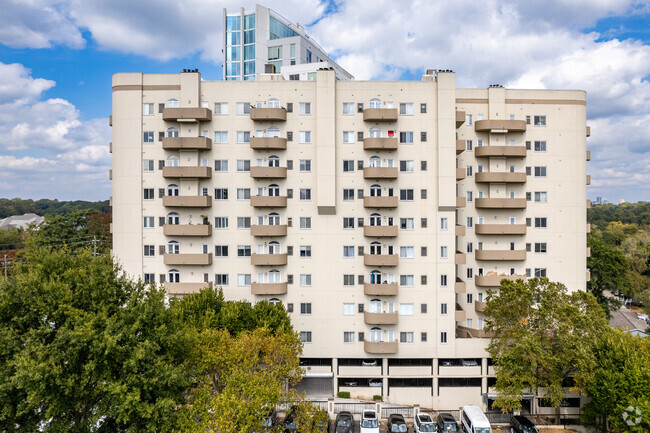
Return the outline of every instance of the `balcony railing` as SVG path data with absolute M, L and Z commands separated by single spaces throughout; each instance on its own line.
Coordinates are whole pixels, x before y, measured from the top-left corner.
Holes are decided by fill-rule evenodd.
M 385 122 L 393 122 L 398 120 L 398 114 L 397 109 L 393 108 L 367 108 L 363 110 L 363 117 L 364 121 Z
M 186 149 L 193 150 L 212 150 L 212 140 L 207 137 L 163 137 L 162 144 L 163 149 L 168 150 L 182 150 Z
M 287 282 L 283 282 L 279 283 L 251 283 L 251 293 L 255 295 L 281 295 L 287 293 Z
M 250 201 L 251 206 L 256 207 L 264 208 L 271 207 L 287 207 L 287 196 L 251 196 Z
M 387 313 L 374 313 L 366 311 L 364 313 L 364 323 L 372 325 L 394 325 L 398 323 L 398 316 L 397 312 Z
M 455 293 L 465 293 L 466 291 L 466 284 L 462 279 L 458 278 L 456 278 L 455 285 Z
M 175 283 L 165 282 L 164 286 L 166 293 L 171 295 L 180 294 L 185 294 L 198 293 L 202 289 L 207 288 L 212 286 L 212 284 L 208 282 L 183 282 Z
M 475 157 L 516 157 L 521 158 L 526 157 L 527 151 L 525 146 L 499 146 L 492 145 L 488 146 L 479 146 L 474 148 Z
M 394 296 L 398 294 L 398 287 L 397 283 L 375 284 L 368 283 L 364 283 L 364 294 L 372 296 Z
M 527 179 L 526 173 L 516 172 L 479 172 L 475 174 L 475 183 L 525 183 Z
M 397 167 L 366 167 L 363 169 L 364 179 L 397 179 L 398 175 L 398 171 Z
M 264 237 L 287 236 L 287 225 L 252 225 L 250 231 L 250 235 L 258 237 Z
M 254 121 L 286 121 L 286 108 L 250 108 L 250 119 Z
M 475 250 L 475 256 L 476 260 L 491 261 L 521 261 L 526 260 L 526 250 L 525 249 L 521 250 Z
M 396 208 L 398 205 L 398 196 L 364 196 L 364 207 L 369 208 Z
M 464 140 L 456 140 L 456 155 L 458 155 L 466 150 L 466 141 Z
M 194 225 L 186 224 L 165 224 L 163 227 L 163 234 L 167 236 L 187 236 L 204 237 L 212 235 L 212 226 L 209 224 Z
M 258 179 L 268 179 L 287 178 L 287 167 L 250 167 L 250 177 Z
M 490 338 L 494 336 L 494 332 L 488 332 L 484 330 L 480 330 L 466 327 L 465 326 L 457 325 L 456 330 L 456 336 L 459 338 Z
M 162 169 L 163 173 L 162 174 L 164 178 L 212 178 L 212 171 L 211 167 L 197 166 L 167 166 Z
M 474 301 L 475 311 L 480 313 L 484 312 L 487 304 L 486 302 L 478 301 Z
M 475 275 L 475 285 L 479 287 L 499 287 L 502 279 L 506 279 L 512 281 L 519 279 L 526 279 L 525 275 L 520 275 L 515 274 L 511 275 Z
M 466 264 L 466 254 L 462 252 L 456 250 L 454 258 L 454 263 L 458 265 L 462 264 Z
M 373 137 L 366 137 L 363 141 L 363 150 L 397 150 L 398 146 L 398 141 L 397 137 L 385 137 L 381 138 Z
M 458 208 L 462 208 L 466 207 L 466 197 L 456 197 L 456 207 Z
M 466 232 L 466 227 L 462 225 L 455 225 L 455 236 L 465 236 Z
M 483 235 L 522 235 L 526 234 L 527 230 L 527 226 L 524 224 L 476 224 L 475 227 L 475 233 Z
M 458 303 L 456 303 L 455 306 L 455 321 L 458 322 L 464 322 L 466 319 L 466 313 Z
M 526 132 L 526 124 L 525 120 L 515 120 L 495 119 L 493 120 L 479 120 L 475 122 L 475 132 L 497 132 L 501 133 L 510 132 Z
M 395 254 L 364 254 L 364 265 L 371 266 L 397 266 L 398 264 L 399 256 Z
M 251 254 L 251 265 L 270 266 L 279 266 L 287 264 L 287 254 Z
M 525 209 L 527 205 L 526 199 L 522 198 L 477 198 L 475 201 L 475 208 L 498 209 Z
M 394 354 L 398 352 L 398 341 L 384 342 L 379 342 L 364 340 L 364 352 L 372 354 Z
M 163 196 L 163 206 L 168 207 L 187 207 L 191 208 L 212 207 L 212 198 L 209 196 Z
M 398 234 L 398 227 L 395 225 L 390 226 L 388 225 L 378 226 L 364 225 L 364 236 L 369 237 L 396 237 Z
M 258 150 L 286 150 L 287 146 L 287 139 L 279 137 L 250 137 L 250 145 L 251 149 Z
M 212 120 L 212 112 L 209 108 L 188 107 L 186 108 L 164 108 L 162 115 L 164 121 L 181 122 L 207 122 Z
M 464 111 L 456 111 L 456 128 L 459 128 L 464 122 L 465 124 L 466 116 L 466 112 Z
M 466 178 L 466 169 L 464 168 L 456 168 L 456 181 L 458 181 L 462 180 Z
M 164 254 L 164 265 L 194 265 L 203 266 L 212 264 L 212 253 L 206 254 Z

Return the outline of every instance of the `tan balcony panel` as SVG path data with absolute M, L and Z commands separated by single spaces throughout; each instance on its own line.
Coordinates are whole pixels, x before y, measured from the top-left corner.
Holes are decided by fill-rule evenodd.
M 590 185 L 591 183 L 591 177 L 592 176 L 588 175 L 586 177 L 586 185 Z
M 287 265 L 287 254 L 252 254 L 251 257 L 251 265 L 274 266 Z
M 287 203 L 287 196 L 250 196 L 250 204 L 255 207 L 286 207 Z
M 591 225 L 592 224 L 588 223 L 586 225 L 586 232 L 589 233 L 591 232 Z
M 269 179 L 286 178 L 287 174 L 287 167 L 250 167 L 250 175 L 252 178 Z
M 163 206 L 170 207 L 190 207 L 194 208 L 201 207 L 212 207 L 212 198 L 209 196 L 163 196 Z
M 195 166 L 185 166 L 181 167 L 179 166 L 177 167 L 164 167 L 162 173 L 164 178 L 212 178 L 212 171 L 211 167 Z
M 386 342 L 376 342 L 364 340 L 364 352 L 372 354 L 394 354 L 398 352 L 398 341 Z
M 489 146 L 479 146 L 474 148 L 475 157 L 516 157 L 521 158 L 526 157 L 527 151 L 525 146 L 496 146 L 493 145 Z
M 212 286 L 212 284 L 207 282 L 183 282 L 175 283 L 165 282 L 164 285 L 166 292 L 171 295 L 178 294 L 186 294 L 197 293 L 201 290 Z
M 163 149 L 168 150 L 173 150 L 178 149 L 182 150 L 186 149 L 195 150 L 212 150 L 212 140 L 207 137 L 163 137 L 162 144 Z
M 371 266 L 397 266 L 399 258 L 397 254 L 364 254 L 364 265 Z
M 279 137 L 250 137 L 250 145 L 251 149 L 258 150 L 286 150 L 287 146 L 287 139 Z
M 369 208 L 396 208 L 398 205 L 398 196 L 364 196 L 364 207 Z
M 516 172 L 479 172 L 475 174 L 475 183 L 525 183 L 527 178 L 526 173 Z
M 459 278 L 457 278 L 455 282 L 455 293 L 465 293 L 466 291 L 466 283 L 462 280 Z
M 282 108 L 250 108 L 250 119 L 256 121 L 286 121 L 286 109 Z
M 382 226 L 372 226 L 364 225 L 364 236 L 371 237 L 396 237 L 398 234 L 398 227 L 395 225 L 390 226 L 386 225 Z
M 207 254 L 164 254 L 164 264 L 167 265 L 200 265 L 200 266 L 212 264 L 212 254 L 211 253 Z
M 591 160 L 591 153 L 588 149 L 588 151 L 586 151 L 586 160 L 589 161 Z
M 383 284 L 378 284 L 364 283 L 364 294 L 372 296 L 394 296 L 398 294 L 398 287 L 397 283 Z
M 455 255 L 455 259 L 454 263 L 458 265 L 459 264 L 466 264 L 466 254 L 458 251 L 456 251 Z
M 253 236 L 262 237 L 287 236 L 287 225 L 252 225 L 251 227 L 250 234 Z
M 475 233 L 483 235 L 522 235 L 526 234 L 527 228 L 525 224 L 476 224 L 475 227 Z
M 465 236 L 466 232 L 466 227 L 462 225 L 455 225 L 455 235 L 458 236 Z
M 505 279 L 513 281 L 520 279 L 526 280 L 524 279 L 527 278 L 523 275 L 512 274 L 514 275 L 475 275 L 475 285 L 479 287 L 499 287 L 501 280 Z
M 464 322 L 466 319 L 466 313 L 459 304 L 456 304 L 455 311 L 455 321 L 458 322 Z
M 394 325 L 398 323 L 398 316 L 397 312 L 389 313 L 373 313 L 366 311 L 364 313 L 364 323 L 371 325 Z
M 586 137 L 590 137 L 590 126 L 586 126 Z
M 525 209 L 527 205 L 526 199 L 522 198 L 477 198 L 475 201 L 475 207 L 478 208 L 501 209 Z
M 458 208 L 462 208 L 466 207 L 466 198 L 464 197 L 456 197 L 456 207 Z
M 466 116 L 466 112 L 464 111 L 456 111 L 456 128 L 459 128 L 464 122 L 465 124 Z
M 456 181 L 458 181 L 462 180 L 466 178 L 466 169 L 464 168 L 456 168 Z
M 188 107 L 186 108 L 163 108 L 163 120 L 166 121 L 191 122 L 207 122 L 212 120 L 212 112 L 209 108 Z
M 165 224 L 163 227 L 163 234 L 169 236 L 190 236 L 203 237 L 212 235 L 212 226 L 209 224 L 192 225 L 190 224 L 185 225 L 177 224 Z
M 365 167 L 363 170 L 365 179 L 396 179 L 398 176 L 398 171 L 397 167 Z
M 459 325 L 456 328 L 456 333 L 458 338 L 489 338 L 493 337 L 494 333 L 492 332 L 488 332 L 484 330 L 480 330 Z
M 587 258 L 591 257 L 591 252 L 590 247 L 586 247 L 586 256 Z
M 587 282 L 591 281 L 591 274 L 589 269 L 587 269 L 586 274 L 586 280 Z
M 398 141 L 397 137 L 385 137 L 381 138 L 375 137 L 366 137 L 363 141 L 363 150 L 397 150 L 398 146 Z
M 364 121 L 387 122 L 392 122 L 397 121 L 398 117 L 397 109 L 393 108 L 367 108 L 363 110 L 363 115 Z
M 475 256 L 476 260 L 491 261 L 522 261 L 526 259 L 526 249 L 522 250 L 475 250 Z
M 493 120 L 479 120 L 475 122 L 475 132 L 526 132 L 526 124 L 525 120 L 504 120 L 495 119 Z
M 281 295 L 287 293 L 287 282 L 280 283 L 251 283 L 251 293 L 255 295 Z
M 456 140 L 456 155 L 458 155 L 466 150 L 466 141 L 464 140 Z
M 590 199 L 586 199 L 586 207 L 587 209 L 591 208 L 591 201 Z
M 486 302 L 476 301 L 474 302 L 475 310 L 476 312 L 480 312 L 480 313 L 484 312 L 487 304 Z

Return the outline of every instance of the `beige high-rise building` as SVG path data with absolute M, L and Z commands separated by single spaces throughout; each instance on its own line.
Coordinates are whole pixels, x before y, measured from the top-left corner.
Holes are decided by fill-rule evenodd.
M 438 409 L 455 409 L 464 404 L 488 405 L 494 372 L 485 350 L 489 340 L 483 330 L 486 289 L 498 287 L 501 278 L 546 276 L 574 290 L 584 290 L 589 276 L 586 266 L 586 182 L 586 135 L 586 96 L 584 91 L 513 90 L 495 86 L 485 89 L 458 89 L 452 71 L 428 71 L 421 81 L 337 81 L 333 70 L 320 70 L 315 81 L 284 81 L 280 75 L 263 75 L 259 81 L 202 81 L 199 72 L 172 74 L 121 73 L 113 75 L 112 195 L 114 255 L 132 277 L 163 284 L 171 297 L 195 292 L 209 284 L 223 288 L 226 299 L 283 302 L 304 342 L 305 378 L 301 386 L 312 395 L 349 391 L 355 396 L 382 395 L 385 401 L 417 404 Z M 525 396 L 533 410 L 544 410 L 538 397 Z M 568 406 L 580 403 L 576 396 Z

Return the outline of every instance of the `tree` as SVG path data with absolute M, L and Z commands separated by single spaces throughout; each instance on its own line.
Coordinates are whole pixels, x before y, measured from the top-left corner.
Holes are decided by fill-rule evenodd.
M 591 273 L 591 278 L 587 285 L 588 291 L 593 294 L 608 314 L 611 311 L 620 307 L 620 303 L 616 302 L 613 298 L 605 296 L 604 291 L 608 290 L 615 292 L 618 290 L 624 290 L 628 285 L 627 273 L 629 266 L 625 256 L 621 250 L 604 242 L 598 235 L 590 235 L 587 240 L 587 244 L 590 249 L 591 255 L 587 260 L 587 265 Z
M 535 396 L 539 393 L 555 407 L 559 416 L 559 407 L 565 397 L 563 383 L 580 371 L 594 367 L 596 360 L 592 348 L 593 340 L 608 327 L 603 311 L 592 294 L 580 291 L 569 293 L 564 285 L 544 278 L 533 278 L 526 281 L 521 280 L 513 281 L 503 279 L 498 294 L 489 290 L 485 312 L 486 330 L 495 333 L 487 349 L 495 364 L 496 382 L 494 386 L 497 392 L 495 405 L 505 411 L 521 409 L 521 396 L 529 389 Z
M 103 214 L 99 214 L 94 210 L 78 210 L 68 214 L 54 216 L 46 215 L 44 221 L 37 227 L 31 230 L 29 238 L 27 242 L 35 246 L 57 246 L 66 245 L 74 247 L 89 247 L 98 252 L 106 254 L 110 249 L 110 244 L 111 237 L 109 232 L 110 216 Z

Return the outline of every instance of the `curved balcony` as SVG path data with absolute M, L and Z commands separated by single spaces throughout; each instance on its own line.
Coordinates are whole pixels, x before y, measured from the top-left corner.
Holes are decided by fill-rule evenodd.
M 372 296 L 394 296 L 398 294 L 398 287 L 397 283 L 383 284 L 378 284 L 364 283 L 364 294 Z
M 250 235 L 258 237 L 278 237 L 287 235 L 287 225 L 252 225 L 250 229 Z
M 174 167 L 168 166 L 163 168 L 162 172 L 163 178 L 212 178 L 212 171 L 211 167 L 197 166 L 178 166 Z
M 258 295 L 281 295 L 287 293 L 287 282 L 280 283 L 251 283 L 251 294 Z
M 286 121 L 286 108 L 250 108 L 250 119 L 254 121 Z
M 488 146 L 479 146 L 474 148 L 475 157 L 515 157 L 522 158 L 526 157 L 527 151 L 525 146 L 495 146 L 492 145 Z
M 366 340 L 364 340 L 364 352 L 372 354 L 394 354 L 398 352 L 398 341 L 386 342 L 377 342 Z
M 397 150 L 398 146 L 398 141 L 397 137 L 385 137 L 381 138 L 375 137 L 366 137 L 363 141 L 363 150 Z
M 163 234 L 167 236 L 183 236 L 206 237 L 212 235 L 212 226 L 209 224 L 193 225 L 189 224 L 185 225 L 177 224 L 165 224 L 163 227 Z
M 488 332 L 484 330 L 480 330 L 459 325 L 457 325 L 456 330 L 456 336 L 459 338 L 492 338 L 495 334 L 492 332 Z
M 364 207 L 369 208 L 396 208 L 398 205 L 398 196 L 364 196 Z
M 212 207 L 212 198 L 209 196 L 163 196 L 163 206 L 168 207 L 187 207 L 191 208 Z
M 476 301 L 474 303 L 475 311 L 481 313 L 485 311 L 486 307 L 486 302 Z
M 516 172 L 479 172 L 475 174 L 475 183 L 525 183 L 527 178 L 526 173 Z
M 474 226 L 476 234 L 485 235 L 523 235 L 527 233 L 527 228 L 525 224 L 478 224 Z
M 526 124 L 525 120 L 505 120 L 495 119 L 493 120 L 479 120 L 475 122 L 475 131 L 478 132 L 506 133 L 507 132 L 526 132 Z
M 188 107 L 186 108 L 164 108 L 163 110 L 162 117 L 164 121 L 177 122 L 207 122 L 212 120 L 212 112 L 209 108 Z
M 384 266 L 398 266 L 399 256 L 395 254 L 364 254 L 364 265 L 369 266 L 375 266 L 379 267 Z
M 372 313 L 364 310 L 364 323 L 371 325 L 393 325 L 398 324 L 398 316 L 397 312 L 389 313 Z
M 162 148 L 166 150 L 212 150 L 212 139 L 205 137 L 163 137 L 162 144 Z
M 466 150 L 466 141 L 464 140 L 456 140 L 456 155 L 458 155 Z
M 494 209 L 525 209 L 527 205 L 526 199 L 522 198 L 477 198 L 475 201 L 475 208 Z
M 212 264 L 212 254 L 211 253 L 207 254 L 164 254 L 164 265 L 196 265 L 203 266 Z
M 365 167 L 363 170 L 364 179 L 397 179 L 398 175 L 398 167 Z
M 398 234 L 398 227 L 395 225 L 390 226 L 386 225 L 382 226 L 372 226 L 364 225 L 364 236 L 369 237 L 396 237 Z
M 456 168 L 456 181 L 458 181 L 462 180 L 466 178 L 466 169 L 464 168 Z
M 257 179 L 272 179 L 287 178 L 287 167 L 250 167 L 250 177 Z
M 286 150 L 287 146 L 287 139 L 279 137 L 250 137 L 250 145 L 251 149 L 256 150 Z
M 521 261 L 526 260 L 526 249 L 522 250 L 475 250 L 475 256 L 476 260 L 489 261 Z
M 287 264 L 287 254 L 251 254 L 251 265 L 266 266 L 279 266 Z
M 164 287 L 166 292 L 171 295 L 178 294 L 186 294 L 197 293 L 201 290 L 212 286 L 212 283 L 204 282 L 197 283 L 193 282 L 175 283 L 165 282 Z
M 398 113 L 397 109 L 393 108 L 367 108 L 363 110 L 363 121 L 388 122 L 392 122 L 397 121 L 398 117 Z
M 511 275 L 475 275 L 475 285 L 479 287 L 499 287 L 501 283 L 501 280 L 506 279 L 512 281 L 519 279 L 526 279 L 525 275 L 520 275 L 515 274 Z
M 250 202 L 251 206 L 256 207 L 262 208 L 287 207 L 287 196 L 250 196 Z

